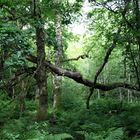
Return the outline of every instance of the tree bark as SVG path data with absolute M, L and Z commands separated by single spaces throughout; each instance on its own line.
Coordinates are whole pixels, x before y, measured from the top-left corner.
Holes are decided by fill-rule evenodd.
M 36 36 L 37 52 L 37 64 L 36 79 L 38 87 L 39 101 L 39 103 L 37 113 L 37 120 L 40 121 L 46 120 L 47 116 L 47 108 L 48 96 L 46 82 L 46 69 L 44 65 L 45 59 L 45 39 L 44 26 L 42 25 L 40 25 L 36 27 Z
M 37 63 L 36 76 L 35 76 L 37 83 L 38 88 L 37 90 L 39 95 L 38 100 L 39 104 L 38 102 L 37 118 L 37 121 L 42 121 L 47 119 L 47 106 L 48 98 L 47 87 L 46 80 L 47 82 L 46 69 L 44 64 L 45 60 L 45 38 L 44 25 L 42 20 L 41 11 L 39 5 L 39 1 L 37 0 L 32 0 L 32 4 L 33 10 L 32 11 L 33 16 L 37 22 L 35 26 L 36 33 L 36 37 L 37 53 Z
M 56 34 L 56 39 L 55 54 L 55 65 L 59 67 L 62 67 L 62 60 L 63 54 L 62 41 L 62 37 L 61 22 L 61 16 L 60 14 L 56 14 L 56 30 L 55 28 Z M 62 77 L 57 75 L 56 73 L 54 76 L 54 88 L 53 92 L 54 96 L 53 105 L 54 109 L 57 110 L 60 108 L 61 100 L 61 89 L 62 81 Z
M 54 72 L 54 73 L 59 75 L 60 76 L 64 76 L 69 78 L 72 79 L 78 83 L 82 84 L 88 87 L 93 87 L 94 82 L 84 78 L 79 72 L 75 72 L 66 70 L 58 67 L 54 65 L 47 61 L 45 61 L 44 65 L 52 71 L 50 72 Z M 140 91 L 140 88 L 136 86 L 130 84 L 118 82 L 119 83 L 104 84 L 96 83 L 95 85 L 95 89 L 99 89 L 103 91 L 107 91 L 115 89 L 120 87 L 132 90 Z M 36 63 L 37 63 L 37 58 L 31 55 L 29 55 L 25 58 L 31 62 Z

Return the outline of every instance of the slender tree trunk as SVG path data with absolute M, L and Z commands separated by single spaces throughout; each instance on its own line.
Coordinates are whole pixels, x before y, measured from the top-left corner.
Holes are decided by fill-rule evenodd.
M 42 25 L 38 25 L 36 28 L 36 36 L 37 52 L 37 69 L 36 78 L 38 89 L 39 98 L 38 96 L 39 103 L 37 113 L 37 120 L 40 121 L 46 120 L 47 116 L 47 106 L 48 98 L 46 79 L 47 78 L 46 75 L 46 71 L 44 63 L 45 61 L 45 39 L 44 26 Z
M 136 25 L 136 33 L 137 31 L 136 37 L 138 45 L 138 56 L 139 54 L 138 65 L 137 63 L 138 67 L 138 72 L 140 72 L 140 1 L 138 0 L 133 0 L 134 8 L 135 17 Z M 139 78 L 139 89 L 140 87 L 140 76 Z
M 63 47 L 62 49 L 62 37 L 61 22 L 61 16 L 62 15 L 58 14 L 56 16 L 56 39 L 55 54 L 55 65 L 59 67 L 63 66 L 62 65 Z M 62 77 L 58 76 L 59 75 L 54 75 L 54 88 L 53 92 L 54 94 L 54 98 L 53 105 L 54 109 L 58 110 L 60 106 L 61 102 L 61 89 L 62 81 Z
M 136 23 L 136 28 L 139 33 L 140 29 L 140 4 L 139 0 L 133 0 L 134 8 L 135 17 Z M 137 37 L 138 35 L 138 41 L 140 44 L 140 39 L 139 41 L 140 37 L 140 36 L 138 33 Z
M 99 89 L 97 89 L 97 99 L 100 99 L 101 98 L 101 94 Z M 99 81 L 100 83 L 100 78 Z
M 100 95 L 100 90 L 98 88 L 97 92 L 98 98 L 99 100 L 101 96 Z
M 127 92 L 128 98 L 128 103 L 131 102 L 131 96 L 132 98 L 131 93 L 131 92 L 128 88 L 128 94 Z M 131 76 L 130 73 L 128 78 L 129 84 L 131 81 Z
M 127 96 L 128 104 L 130 101 L 130 90 L 128 90 Z
M 36 32 L 36 36 L 37 54 L 37 68 L 35 76 L 37 82 L 38 100 L 37 118 L 37 121 L 42 121 L 47 119 L 47 105 L 48 101 L 47 84 L 47 78 L 45 66 L 44 64 L 45 60 L 45 38 L 44 25 L 42 19 L 41 11 L 39 5 L 40 7 L 40 1 L 38 0 L 32 0 L 32 6 L 31 4 L 32 10 L 32 15 L 35 19 L 36 23 L 35 28 Z
M 119 87 L 119 97 L 120 101 L 123 101 L 123 98 L 121 89 Z

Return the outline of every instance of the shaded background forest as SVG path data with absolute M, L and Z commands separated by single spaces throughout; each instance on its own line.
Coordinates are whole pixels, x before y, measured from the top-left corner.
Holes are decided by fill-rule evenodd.
M 139 140 L 140 138 L 140 44 L 140 4 L 139 0 L 84 0 L 21 0 L 0 0 L 0 111 L 0 139 L 5 140 L 63 140 L 67 139 L 92 140 Z

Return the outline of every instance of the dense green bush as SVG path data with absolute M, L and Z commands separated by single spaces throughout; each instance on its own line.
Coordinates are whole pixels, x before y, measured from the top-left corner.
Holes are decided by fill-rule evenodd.
M 90 109 L 86 109 L 83 99 L 78 95 L 74 96 L 76 93 L 69 92 L 67 97 L 67 94 L 63 94 L 62 99 L 62 107 L 60 111 L 56 113 L 56 121 L 54 125 L 51 121 L 53 117 L 53 110 L 51 106 L 50 108 L 48 121 L 44 122 L 36 122 L 35 117 L 36 103 L 33 101 L 26 101 L 26 111 L 20 116 L 15 104 L 15 102 L 10 102 L 9 98 L 5 94 L 1 93 L 0 100 L 0 110 L 1 108 L 0 117 L 0 138 L 3 140 L 47 140 L 45 139 L 52 140 L 63 139 L 67 138 L 71 139 L 100 140 L 138 140 L 140 131 L 140 110 L 139 112 L 140 104 L 138 103 L 133 103 L 133 104 L 111 99 L 106 99 L 94 100 L 91 104 Z

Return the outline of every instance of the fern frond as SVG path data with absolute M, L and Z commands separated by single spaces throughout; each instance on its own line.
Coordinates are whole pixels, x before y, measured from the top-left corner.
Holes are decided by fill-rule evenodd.
M 122 128 L 118 128 L 110 132 L 108 137 L 104 139 L 107 140 L 122 140 L 123 138 L 123 129 Z
M 68 138 L 73 139 L 73 138 L 70 134 L 64 133 L 60 134 L 56 134 L 52 135 L 54 134 L 50 134 L 44 137 L 46 138 L 43 140 L 63 140 Z

